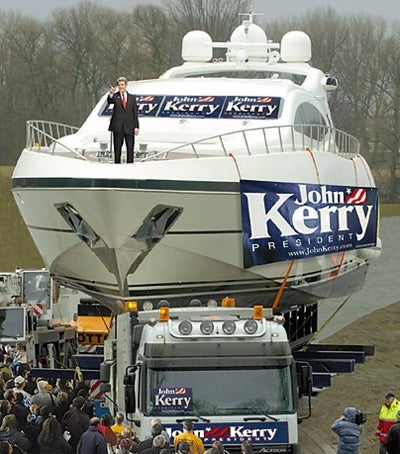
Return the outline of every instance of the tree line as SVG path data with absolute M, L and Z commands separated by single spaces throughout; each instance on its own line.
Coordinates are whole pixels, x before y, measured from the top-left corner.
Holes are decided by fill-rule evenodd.
M 199 29 L 207 31 L 214 41 L 226 41 L 241 20 L 239 14 L 250 10 L 250 0 L 172 0 L 162 6 L 146 5 L 137 6 L 131 13 L 123 13 L 85 1 L 74 7 L 56 10 L 49 19 L 39 20 L 22 15 L 0 13 L 0 94 L 2 101 L 0 112 L 0 165 L 14 165 L 25 143 L 25 122 L 30 119 L 50 120 L 77 126 L 82 123 L 99 99 L 120 74 L 124 74 L 131 80 L 157 77 L 171 66 L 181 64 L 180 50 L 182 37 L 190 30 Z M 288 30 L 302 30 L 311 36 L 313 54 L 311 64 L 339 79 L 339 87 L 330 100 L 335 126 L 356 136 L 361 142 L 361 152 L 372 168 L 382 201 L 395 203 L 400 201 L 400 177 L 399 172 L 400 136 L 400 24 L 390 24 L 381 19 L 363 15 L 341 16 L 329 7 L 316 9 L 309 13 L 276 21 L 266 21 L 261 17 L 256 17 L 257 24 L 263 27 L 269 39 L 277 43 Z

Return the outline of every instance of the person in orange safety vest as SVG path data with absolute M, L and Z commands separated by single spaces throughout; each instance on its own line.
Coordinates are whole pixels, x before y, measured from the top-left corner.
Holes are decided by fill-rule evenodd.
M 396 399 L 393 393 L 390 392 L 385 395 L 385 401 L 382 405 L 380 409 L 378 423 L 375 434 L 378 438 L 380 442 L 379 450 L 379 454 L 387 454 L 387 446 L 386 448 L 387 435 L 391 426 L 397 422 L 397 414 L 400 410 L 400 401 Z

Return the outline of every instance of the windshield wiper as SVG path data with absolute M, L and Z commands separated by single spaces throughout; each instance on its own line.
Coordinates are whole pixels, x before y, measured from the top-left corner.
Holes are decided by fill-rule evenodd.
M 279 419 L 275 417 L 268 414 L 264 414 L 263 416 L 251 417 L 246 417 L 242 419 L 247 422 L 248 421 L 254 420 L 265 421 L 266 418 L 268 418 L 271 420 L 275 421 L 275 422 L 279 421 Z
M 210 421 L 210 420 L 197 414 L 193 413 L 193 416 L 201 420 L 202 421 L 209 423 Z M 181 419 L 176 419 L 177 423 L 181 423 L 188 419 L 194 421 L 189 415 L 187 418 Z

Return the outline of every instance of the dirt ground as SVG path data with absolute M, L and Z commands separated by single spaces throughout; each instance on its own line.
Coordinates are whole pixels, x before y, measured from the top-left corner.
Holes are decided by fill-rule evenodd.
M 391 391 L 400 399 L 400 356 L 398 350 L 400 343 L 400 302 L 392 305 L 363 317 L 323 341 L 322 343 L 375 345 L 375 356 L 367 356 L 365 364 L 358 364 L 354 373 L 337 375 L 332 380 L 332 386 L 320 392 L 313 401 L 313 413 L 311 418 L 304 421 L 299 427 L 299 437 L 302 448 L 302 454 L 321 454 L 321 452 L 336 452 L 337 437 L 330 428 L 334 420 L 341 415 L 345 406 L 354 406 L 367 413 L 367 421 L 363 428 L 361 439 L 360 454 L 379 454 L 378 442 L 374 435 L 379 409 L 387 392 Z M 301 442 L 305 432 L 325 444 L 326 450 L 308 445 L 304 448 Z

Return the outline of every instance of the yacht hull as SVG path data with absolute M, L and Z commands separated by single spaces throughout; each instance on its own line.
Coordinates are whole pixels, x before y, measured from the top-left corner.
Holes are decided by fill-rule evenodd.
M 204 302 L 211 298 L 235 297 L 240 305 L 262 304 L 279 306 L 283 310 L 301 304 L 312 304 L 319 299 L 349 295 L 362 287 L 369 261 L 363 249 L 323 255 L 290 261 L 283 261 L 244 268 L 240 181 L 245 180 L 350 186 L 372 187 L 373 180 L 362 158 L 348 160 L 333 154 L 316 152 L 311 160 L 309 152 L 302 151 L 285 154 L 269 154 L 248 156 L 137 162 L 133 165 L 120 165 L 83 161 L 57 155 L 24 150 L 13 175 L 13 193 L 24 220 L 51 274 L 62 283 L 81 290 L 103 302 L 135 298 L 140 302 L 165 298 L 186 304 L 193 296 Z M 281 286 L 286 288 L 278 302 L 277 295 Z

